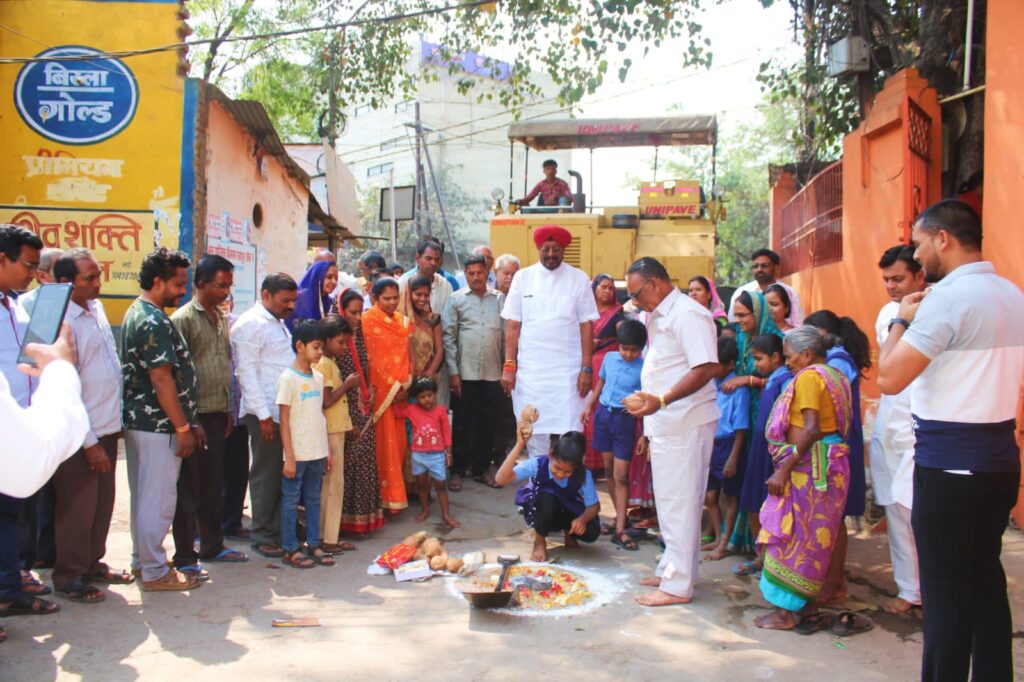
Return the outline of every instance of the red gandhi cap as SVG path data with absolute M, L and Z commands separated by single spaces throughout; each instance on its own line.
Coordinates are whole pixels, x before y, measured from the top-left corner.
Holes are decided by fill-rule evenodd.
M 535 244 L 538 249 L 548 240 L 554 240 L 561 248 L 566 248 L 571 244 L 572 236 L 568 230 L 556 225 L 545 225 L 535 230 L 533 236 Z

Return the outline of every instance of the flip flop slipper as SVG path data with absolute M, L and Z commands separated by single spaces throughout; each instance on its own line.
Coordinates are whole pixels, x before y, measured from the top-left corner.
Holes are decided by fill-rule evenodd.
M 88 584 L 83 579 L 77 579 L 68 584 L 62 589 L 58 591 L 61 596 L 73 602 L 87 604 L 99 603 L 105 601 L 106 595 L 100 590 Z
M 300 569 L 310 569 L 316 567 L 316 561 L 305 555 L 302 551 L 297 549 L 297 550 L 285 554 L 282 560 L 284 564 Z
M 736 576 L 750 576 L 755 575 L 761 572 L 761 568 L 757 565 L 755 561 L 746 561 L 741 563 L 740 563 L 733 566 L 732 571 Z
M 308 556 L 318 565 L 328 567 L 332 567 L 336 565 L 336 561 L 330 553 L 326 552 L 320 547 L 316 547 L 312 548 L 308 548 L 307 551 Z
M 631 538 L 635 540 L 650 539 L 652 536 L 646 528 L 627 528 L 624 532 Z
M 874 627 L 873 622 L 868 618 L 852 611 L 843 611 L 838 616 L 836 621 L 829 629 L 831 634 L 838 637 L 844 637 L 858 634 L 869 631 Z
M 341 541 L 337 543 L 324 543 L 321 547 L 325 552 L 334 555 L 340 554 L 346 551 L 354 551 L 359 548 L 354 544 L 346 541 Z
M 52 590 L 30 572 L 23 572 L 21 575 L 21 587 L 23 592 L 35 596 L 43 596 L 51 594 Z
M 601 523 L 601 535 L 613 535 L 615 531 L 614 525 L 607 523 Z
M 212 562 L 235 563 L 243 563 L 249 561 L 249 557 L 243 552 L 229 548 L 225 548 L 212 557 L 207 557 L 203 558 L 203 561 Z
M 638 544 L 624 532 L 621 534 L 613 535 L 611 538 L 611 543 L 620 548 L 629 551 L 637 551 L 639 548 Z M 623 539 L 622 535 L 625 535 L 625 539 Z
M 50 587 L 38 582 L 34 582 L 30 583 L 23 583 L 22 588 L 22 593 L 33 596 L 44 596 L 52 594 L 52 590 Z
M 449 479 L 447 486 L 450 492 L 461 492 L 462 488 L 462 484 L 461 480 L 457 482 Z
M 267 543 L 255 543 L 251 545 L 251 549 L 257 553 L 267 558 L 283 558 L 286 552 L 279 546 Z
M 210 575 L 207 570 L 203 569 L 199 564 L 193 564 L 184 566 L 176 567 L 176 570 L 197 582 L 204 582 L 209 581 Z
M 793 629 L 795 633 L 802 635 L 810 635 L 819 631 L 831 628 L 836 622 L 836 617 L 834 614 L 821 612 L 803 616 Z
M 22 593 L 11 604 L 6 607 L 0 608 L 0 617 L 4 617 L 24 615 L 48 615 L 59 612 L 61 609 L 60 605 L 50 601 Z
M 97 582 L 114 585 L 125 585 L 135 583 L 135 576 L 130 572 L 126 570 L 117 570 L 108 568 L 105 572 L 89 576 L 90 580 Z

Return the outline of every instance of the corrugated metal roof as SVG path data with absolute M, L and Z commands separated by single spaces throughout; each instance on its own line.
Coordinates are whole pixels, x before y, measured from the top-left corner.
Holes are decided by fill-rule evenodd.
M 715 115 L 688 115 L 653 118 L 580 119 L 544 120 L 514 123 L 509 126 L 508 136 L 510 140 L 526 144 L 536 150 L 542 150 L 636 146 L 662 146 L 711 145 L 716 142 L 717 123 Z
M 300 181 L 308 191 L 310 187 L 310 177 L 287 152 L 274 127 L 263 105 L 257 101 L 232 99 L 214 85 L 201 82 L 201 86 L 205 92 L 208 99 L 218 103 L 241 125 L 246 128 L 265 152 L 278 160 L 290 176 Z M 358 243 L 358 237 L 322 209 L 314 195 L 310 191 L 308 217 L 309 221 L 319 225 L 342 239 Z

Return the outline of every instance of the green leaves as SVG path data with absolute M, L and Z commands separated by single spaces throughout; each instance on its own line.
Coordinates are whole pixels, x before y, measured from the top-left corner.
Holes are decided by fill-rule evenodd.
M 438 70 L 410 58 L 420 34 L 443 46 L 444 60 L 470 53 L 499 55 L 510 62 L 509 75 L 497 92 L 481 88 L 517 114 L 522 106 L 542 94 L 535 73 L 545 72 L 553 82 L 559 103 L 571 106 L 600 87 L 611 68 L 624 81 L 633 63 L 618 56 L 638 44 L 646 50 L 674 38 L 687 38 L 688 44 L 675 68 L 711 65 L 710 40 L 700 35 L 701 27 L 695 20 L 703 0 L 503 0 L 494 9 L 470 7 L 422 18 L 393 21 L 389 17 L 435 9 L 441 4 L 434 0 L 290 0 L 286 3 L 256 3 L 252 0 L 193 0 L 189 3 L 198 35 L 226 36 L 230 24 L 234 35 L 294 27 L 312 28 L 352 20 L 378 22 L 306 33 L 293 38 L 225 44 L 212 51 L 195 51 L 194 64 L 211 64 L 205 75 L 236 95 L 242 80 L 246 92 L 257 93 L 271 111 L 296 120 L 297 130 L 309 127 L 294 114 L 292 104 L 302 101 L 314 119 L 326 110 L 328 127 L 337 131 L 342 110 L 358 105 L 380 107 L 411 96 L 419 79 L 436 77 Z M 482 83 L 480 75 L 466 75 L 454 67 L 458 90 L 470 93 Z M 280 79 L 283 63 L 303 66 Z M 508 44 L 514 49 L 510 59 L 499 50 Z

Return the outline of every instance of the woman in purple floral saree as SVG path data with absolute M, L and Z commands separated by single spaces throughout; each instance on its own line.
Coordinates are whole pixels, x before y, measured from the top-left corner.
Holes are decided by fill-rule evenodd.
M 852 402 L 850 385 L 843 375 L 825 365 L 826 341 L 816 328 L 805 326 L 793 330 L 785 337 L 784 347 L 786 360 L 795 377 L 775 402 L 765 433 L 776 471 L 767 481 L 769 495 L 760 511 L 761 531 L 757 543 L 764 552 L 764 565 L 760 585 L 764 598 L 776 608 L 771 614 L 754 619 L 757 626 L 772 629 L 793 629 L 799 622 L 798 612 L 810 612 L 827 576 L 834 539 L 843 517 L 849 482 L 848 446 L 845 442 L 851 421 Z

